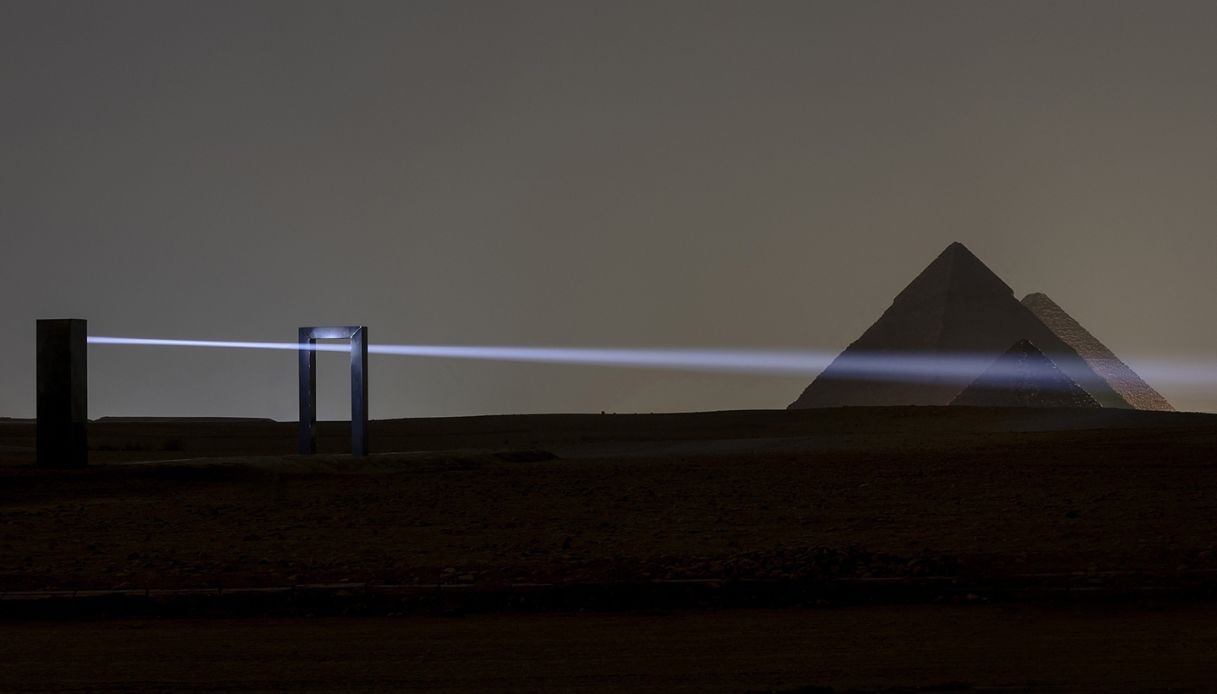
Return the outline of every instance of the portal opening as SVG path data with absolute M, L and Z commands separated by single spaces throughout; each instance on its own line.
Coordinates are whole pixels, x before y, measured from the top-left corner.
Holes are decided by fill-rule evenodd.
M 368 346 L 366 326 L 310 326 L 298 328 L 299 356 L 299 452 L 304 455 L 316 454 L 316 409 L 317 387 L 316 369 L 317 363 L 316 345 L 318 341 L 347 340 L 350 344 L 351 453 L 355 456 L 366 456 L 368 452 L 368 403 L 367 362 Z

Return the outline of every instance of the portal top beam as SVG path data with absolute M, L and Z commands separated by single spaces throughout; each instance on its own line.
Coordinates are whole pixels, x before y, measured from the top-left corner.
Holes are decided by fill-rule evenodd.
M 322 326 L 318 327 L 301 327 L 299 337 L 300 341 L 310 341 L 320 339 L 343 339 L 347 340 L 352 339 L 359 331 L 366 331 L 366 326 Z

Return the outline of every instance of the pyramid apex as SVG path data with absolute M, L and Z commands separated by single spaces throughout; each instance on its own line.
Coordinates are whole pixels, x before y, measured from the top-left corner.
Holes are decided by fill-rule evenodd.
M 977 269 L 982 268 L 984 272 L 991 273 L 988 267 L 969 249 L 962 243 L 957 241 L 949 244 L 939 255 L 937 260 L 951 268 L 966 267 Z
M 976 256 L 962 243 L 957 241 L 949 244 L 944 250 L 941 255 L 946 255 L 953 256 L 957 255 Z
M 950 293 L 975 296 L 1011 295 L 1013 291 L 989 268 L 960 242 L 952 242 L 895 298 L 894 303 L 914 302 L 918 303 L 928 300 L 940 300 Z
M 1038 353 L 1042 354 L 1041 350 L 1029 339 L 1025 338 L 1022 338 L 1015 343 L 1006 353 L 1026 353 L 1030 354 L 1034 353 Z

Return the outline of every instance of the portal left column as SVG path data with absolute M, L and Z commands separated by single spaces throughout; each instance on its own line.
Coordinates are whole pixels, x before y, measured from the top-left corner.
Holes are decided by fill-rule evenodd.
M 82 319 L 37 320 L 37 465 L 41 467 L 82 467 L 88 465 L 87 416 L 87 321 Z

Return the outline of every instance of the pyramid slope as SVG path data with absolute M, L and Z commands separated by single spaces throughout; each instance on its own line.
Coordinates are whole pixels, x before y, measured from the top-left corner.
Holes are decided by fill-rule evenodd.
M 1015 344 L 949 404 L 956 406 L 998 407 L 1066 407 L 1099 408 L 1100 404 L 1081 387 L 1070 379 L 1054 362 L 1029 341 L 1024 339 Z
M 1068 345 L 1101 377 L 1134 408 L 1141 410 L 1174 411 L 1173 406 L 1159 393 L 1141 378 L 1108 348 L 1044 293 L 1032 293 L 1023 298 L 1022 303 L 1064 342 Z
M 892 304 L 869 329 L 820 374 L 789 407 L 793 409 L 845 406 L 920 405 L 947 405 L 1011 345 L 1023 339 L 1030 340 L 1103 407 L 1129 408 L 1129 404 L 1066 344 L 1014 297 L 1012 289 L 962 244 L 953 242 L 895 298 Z M 886 353 L 943 355 L 960 354 L 969 356 L 975 365 L 915 381 L 884 380 L 850 377 L 850 367 L 853 357 Z

